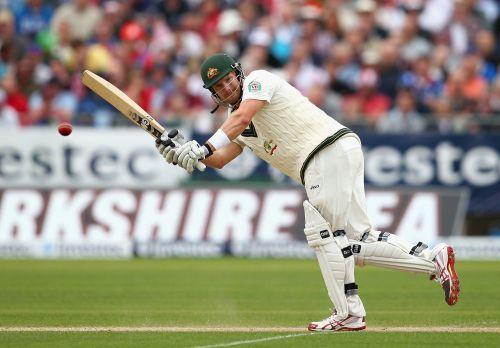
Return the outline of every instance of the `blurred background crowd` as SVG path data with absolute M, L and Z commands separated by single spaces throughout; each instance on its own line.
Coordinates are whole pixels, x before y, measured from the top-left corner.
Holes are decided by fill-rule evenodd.
M 89 69 L 100 74 L 119 87 L 161 122 L 169 126 L 181 122 L 190 122 L 200 131 L 212 132 L 226 116 L 223 108 L 210 116 L 214 104 L 208 92 L 202 88 L 199 68 L 204 58 L 216 52 L 226 52 L 241 62 L 246 73 L 256 69 L 267 69 L 282 76 L 327 113 L 352 127 L 394 133 L 437 131 L 441 133 L 500 130 L 500 31 L 499 2 L 494 0 L 362 0 L 349 1 L 220 0 L 0 0 L 0 127 L 24 127 L 51 124 L 67 120 L 78 126 L 109 127 L 129 124 L 113 108 L 82 86 L 80 79 L 82 70 Z

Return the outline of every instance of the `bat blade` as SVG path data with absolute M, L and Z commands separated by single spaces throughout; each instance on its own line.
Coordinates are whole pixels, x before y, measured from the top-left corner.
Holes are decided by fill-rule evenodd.
M 82 83 L 117 109 L 126 117 L 137 125 L 141 127 L 155 138 L 160 139 L 165 130 L 165 128 L 135 102 L 122 91 L 111 83 L 103 78 L 88 70 L 84 70 L 82 77 Z M 202 162 L 197 162 L 196 167 L 199 171 L 204 171 L 206 167 Z
M 160 138 L 165 130 L 163 126 L 161 125 L 151 116 L 135 102 L 122 91 L 108 81 L 88 70 L 83 71 L 82 83 L 95 93 L 112 105 L 126 117 L 145 130 L 155 138 Z

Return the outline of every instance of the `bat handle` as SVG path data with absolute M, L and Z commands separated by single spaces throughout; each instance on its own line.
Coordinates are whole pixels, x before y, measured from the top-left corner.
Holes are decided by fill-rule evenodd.
M 176 138 L 179 134 L 179 133 L 178 129 L 173 129 L 168 132 L 168 137 L 172 139 L 172 138 Z
M 202 172 L 205 171 L 206 167 L 206 165 L 201 162 L 197 162 L 196 167 L 198 170 Z

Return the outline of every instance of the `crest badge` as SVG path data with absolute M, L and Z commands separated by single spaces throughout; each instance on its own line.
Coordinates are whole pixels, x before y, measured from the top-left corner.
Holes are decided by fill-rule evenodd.
M 248 88 L 249 92 L 257 92 L 262 90 L 262 88 L 261 84 L 257 81 L 253 81 L 249 83 Z
M 210 80 L 211 79 L 217 75 L 218 75 L 219 71 L 217 68 L 209 68 L 207 72 L 207 76 Z
M 274 144 L 272 140 L 268 141 L 266 140 L 263 145 L 265 152 L 272 156 L 276 150 L 277 149 L 277 145 Z

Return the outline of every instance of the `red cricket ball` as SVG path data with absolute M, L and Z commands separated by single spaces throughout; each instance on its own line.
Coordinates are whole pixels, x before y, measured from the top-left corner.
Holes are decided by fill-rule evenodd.
M 72 130 L 72 126 L 70 123 L 66 122 L 63 122 L 59 124 L 58 128 L 58 132 L 63 136 L 67 136 L 71 134 Z

